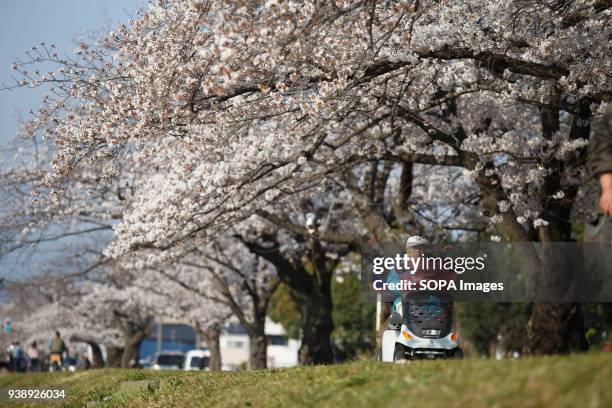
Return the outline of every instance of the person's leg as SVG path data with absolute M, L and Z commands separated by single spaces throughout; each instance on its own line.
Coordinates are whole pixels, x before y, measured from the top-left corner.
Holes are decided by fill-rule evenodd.
M 59 355 L 57 354 L 51 354 L 50 357 L 50 364 L 53 371 L 55 371 L 59 369 L 61 360 Z

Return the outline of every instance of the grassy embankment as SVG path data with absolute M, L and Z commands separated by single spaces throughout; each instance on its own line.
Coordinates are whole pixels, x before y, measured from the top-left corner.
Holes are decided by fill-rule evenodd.
M 612 407 L 612 354 L 592 354 L 499 361 L 468 359 L 461 361 L 424 361 L 405 364 L 390 364 L 363 362 L 331 366 L 306 367 L 278 370 L 209 373 L 205 372 L 164 372 L 109 369 L 84 371 L 73 373 L 51 373 L 1 376 L 2 406 L 42 406 L 42 402 L 6 403 L 6 389 L 30 388 L 65 389 L 68 399 L 61 401 L 43 403 L 50 406 L 91 407 L 201 407 L 229 406 L 272 407 L 302 406 L 357 407 L 363 406 L 410 407 L 578 407 Z

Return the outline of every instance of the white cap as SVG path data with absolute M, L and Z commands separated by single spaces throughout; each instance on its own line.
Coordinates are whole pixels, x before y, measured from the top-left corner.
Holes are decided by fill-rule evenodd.
M 428 244 L 428 242 L 425 238 L 418 236 L 411 236 L 407 239 L 406 244 L 406 248 L 411 247 Z

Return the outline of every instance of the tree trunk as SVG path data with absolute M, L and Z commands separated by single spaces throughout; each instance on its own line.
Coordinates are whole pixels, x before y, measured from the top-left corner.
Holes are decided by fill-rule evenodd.
M 328 364 L 333 363 L 333 352 L 331 342 L 331 334 L 334 328 L 332 317 L 333 304 L 331 294 L 331 281 L 334 269 L 337 264 L 338 260 L 330 260 L 326 258 L 318 240 L 310 239 L 311 250 L 308 258 L 295 259 L 287 258 L 277 249 L 280 247 L 273 237 L 274 246 L 272 250 L 253 242 L 245 242 L 252 252 L 257 254 L 275 265 L 279 278 L 289 289 L 290 295 L 299 311 L 302 328 L 302 344 L 300 348 L 300 363 L 305 364 Z
M 121 366 L 121 357 L 123 353 L 123 348 L 117 347 L 107 346 L 107 359 L 106 366 L 110 368 L 117 368 Z
M 206 344 L 211 354 L 209 363 L 209 367 L 211 371 L 221 371 L 221 363 L 220 340 L 221 326 L 218 324 L 214 324 L 209 327 L 207 331 L 203 332 Z
M 250 347 L 249 358 L 249 368 L 253 370 L 256 369 L 265 369 L 267 366 L 267 340 L 265 334 L 263 330 L 256 333 L 249 334 L 249 343 Z
M 533 307 L 532 315 L 525 331 L 525 340 L 522 353 L 529 355 L 561 354 L 584 351 L 589 347 L 585 338 L 581 308 L 579 303 L 536 303 Z
M 523 354 L 534 355 L 556 354 L 573 352 L 586 351 L 588 346 L 585 336 L 582 310 L 579 303 L 549 303 L 539 302 L 533 304 L 531 317 L 525 329 L 525 339 L 523 347 Z M 544 248 L 544 258 L 538 282 L 539 291 L 552 301 L 564 298 L 564 294 L 569 290 L 566 284 L 585 277 L 577 276 L 571 276 L 571 272 L 560 264 L 573 262 L 569 259 L 564 259 L 568 256 L 555 249 L 549 255 Z
M 123 348 L 123 353 L 121 359 L 121 368 L 130 368 L 135 367 L 138 363 L 138 348 L 130 345 Z
M 139 352 L 140 346 L 147 334 L 146 330 L 139 330 L 134 333 L 130 331 L 127 331 L 125 337 L 125 343 L 121 360 L 121 368 L 134 368 L 139 366 Z
M 331 340 L 331 335 L 334 329 L 334 325 L 332 317 L 332 311 L 333 307 L 330 293 L 329 292 L 324 300 L 314 294 L 297 296 L 296 302 L 301 316 L 302 336 L 302 343 L 299 352 L 300 363 L 305 365 L 324 364 L 328 364 L 333 363 L 333 352 Z
M 91 367 L 94 368 L 101 368 L 105 366 L 104 361 L 100 347 L 96 340 L 92 338 L 87 336 L 74 335 L 71 337 L 71 341 L 76 342 L 83 342 L 88 344 L 91 348 L 92 352 L 92 356 Z
M 92 356 L 91 367 L 94 368 L 100 368 L 104 367 L 104 361 L 102 355 L 101 350 L 98 344 L 94 342 L 90 342 L 88 343 L 92 350 Z
M 533 355 L 563 353 L 582 350 L 586 350 L 586 340 L 584 336 L 582 311 L 579 305 L 575 303 L 534 303 L 531 317 L 525 329 L 525 340 L 523 348 L 523 354 Z M 529 251 L 522 259 L 525 282 L 529 282 L 527 290 L 533 293 L 537 286 L 558 280 L 559 276 L 554 275 L 559 272 L 555 268 L 547 267 L 546 262 L 542 267 L 535 252 Z M 567 209 L 555 208 L 555 212 L 549 209 L 545 216 L 550 222 L 549 227 L 538 232 L 541 241 L 560 242 L 569 240 L 571 224 L 565 221 L 570 216 Z M 510 211 L 503 214 L 503 221 L 498 226 L 498 230 L 508 241 L 517 242 L 526 242 L 530 241 L 528 233 L 518 226 L 515 219 L 515 214 Z M 483 203 L 490 211 L 494 212 L 496 203 L 501 201 L 500 190 L 493 185 L 489 186 L 481 180 L 481 190 L 484 196 Z
M 584 332 L 583 315 L 579 303 L 534 303 L 532 314 L 525 331 L 524 353 L 530 355 L 552 354 L 585 351 L 588 347 Z M 563 161 L 553 159 L 549 165 L 553 170 L 546 177 L 542 188 L 545 199 L 543 203 L 543 218 L 549 221 L 549 225 L 539 227 L 538 234 L 541 242 L 564 242 L 571 241 L 571 213 L 578 190 L 577 185 L 565 189 L 562 183 L 565 168 L 576 166 L 586 158 L 586 148 L 582 148 L 579 153 Z M 589 123 L 590 108 L 586 102 L 579 107 L 579 113 L 573 116 L 569 137 L 571 141 L 580 138 L 588 139 L 590 135 L 590 126 L 584 126 L 583 123 Z M 542 107 L 542 126 L 544 139 L 550 140 L 559 128 L 559 111 Z M 540 282 L 553 288 L 559 287 L 561 281 L 571 281 L 572 277 L 558 276 L 560 268 L 544 266 Z M 565 193 L 564 199 L 549 199 L 555 192 L 563 189 Z

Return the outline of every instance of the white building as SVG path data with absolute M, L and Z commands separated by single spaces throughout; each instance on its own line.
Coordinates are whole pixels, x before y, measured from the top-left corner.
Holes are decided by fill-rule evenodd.
M 288 338 L 282 325 L 274 322 L 270 319 L 266 317 L 265 332 L 268 340 L 267 357 L 267 368 L 288 367 L 298 365 L 298 353 L 301 341 Z M 221 358 L 223 370 L 234 370 L 247 367 L 249 356 L 249 339 L 243 327 L 237 321 L 233 321 L 222 330 L 220 338 Z

